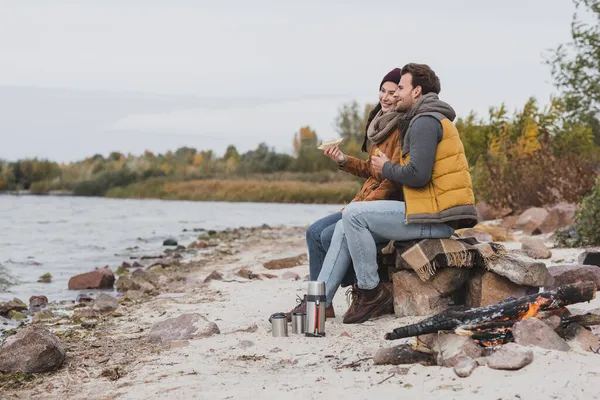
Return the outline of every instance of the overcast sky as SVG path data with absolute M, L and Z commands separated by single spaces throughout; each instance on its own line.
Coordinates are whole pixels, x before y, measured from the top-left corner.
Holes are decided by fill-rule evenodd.
M 537 96 L 544 105 L 555 91 L 542 55 L 547 49 L 570 39 L 570 24 L 574 6 L 570 0 L 510 0 L 498 1 L 464 0 L 394 1 L 256 0 L 250 1 L 118 0 L 74 1 L 58 0 L 0 0 L 0 158 L 11 160 L 34 156 L 66 161 L 115 150 L 138 154 L 148 149 L 159 153 L 185 145 L 222 153 L 228 144 L 234 144 L 243 152 L 263 141 L 281 151 L 291 151 L 292 135 L 301 125 L 311 125 L 322 140 L 335 138 L 333 123 L 338 105 L 354 99 L 362 103 L 376 100 L 379 81 L 388 70 L 409 62 L 429 63 L 440 76 L 442 84 L 441 98 L 453 105 L 460 117 L 472 110 L 486 116 L 488 107 L 504 102 L 512 109 L 522 106 L 529 96 Z

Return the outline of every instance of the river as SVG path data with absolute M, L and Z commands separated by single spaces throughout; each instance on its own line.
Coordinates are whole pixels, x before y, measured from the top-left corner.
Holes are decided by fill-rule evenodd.
M 149 200 L 129 200 L 77 197 L 23 196 L 0 195 L 0 302 L 17 297 L 26 302 L 31 295 L 45 295 L 51 300 L 74 300 L 78 293 L 67 290 L 68 281 L 71 276 L 107 265 L 114 269 L 129 257 L 161 253 L 163 239 L 174 238 L 181 244 L 187 245 L 199 235 L 193 229 L 220 230 L 230 228 L 259 226 L 265 224 L 272 226 L 306 226 L 323 216 L 341 209 L 339 205 L 201 202 Z M 38 277 L 49 272 L 53 278 L 52 283 L 37 283 Z

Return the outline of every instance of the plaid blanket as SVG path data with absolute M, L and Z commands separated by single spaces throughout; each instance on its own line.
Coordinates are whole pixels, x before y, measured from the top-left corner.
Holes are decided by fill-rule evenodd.
M 425 239 L 420 241 L 400 242 L 391 242 L 382 252 L 397 251 L 396 265 L 397 269 L 413 269 L 422 281 L 426 281 L 433 277 L 437 269 L 446 267 L 465 268 L 479 267 L 486 268 L 491 263 L 509 254 L 504 246 L 494 243 L 480 243 L 474 238 L 451 238 L 447 239 Z

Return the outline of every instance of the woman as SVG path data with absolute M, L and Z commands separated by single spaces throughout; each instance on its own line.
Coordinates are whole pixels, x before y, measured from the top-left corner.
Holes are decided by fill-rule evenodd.
M 383 200 L 402 200 L 402 186 L 382 178 L 381 174 L 374 174 L 371 168 L 371 158 L 380 152 L 395 162 L 399 162 L 401 150 L 397 126 L 398 114 L 395 110 L 396 102 L 393 96 L 398 87 L 401 72 L 400 68 L 395 68 L 384 77 L 379 86 L 379 102 L 369 116 L 362 148 L 363 153 L 368 151 L 368 157 L 366 161 L 350 156 L 344 155 L 337 146 L 325 150 L 324 154 L 339 164 L 340 169 L 366 180 L 361 189 L 352 202 Z M 310 226 L 307 231 L 306 238 L 309 256 L 309 265 L 310 281 L 318 279 L 337 224 L 341 224 L 342 212 L 337 212 L 321 219 Z M 327 284 L 326 318 L 334 318 L 335 314 L 332 302 L 333 295 L 344 279 L 345 274 L 329 277 Z M 305 299 L 299 299 L 299 303 L 287 316 L 290 321 L 292 312 L 305 312 L 306 308 Z

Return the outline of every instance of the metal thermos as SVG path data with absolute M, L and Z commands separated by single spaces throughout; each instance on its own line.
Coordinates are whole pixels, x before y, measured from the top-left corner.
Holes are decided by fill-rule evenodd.
M 325 283 L 320 281 L 309 281 L 308 286 L 306 303 L 307 307 L 306 316 L 306 329 L 305 336 L 320 337 L 325 336 L 325 303 L 326 299 L 325 294 Z
M 286 315 L 282 313 L 271 316 L 272 332 L 273 337 L 288 337 L 288 324 Z
M 304 334 L 306 331 L 306 313 L 297 312 L 292 314 L 292 333 L 297 334 Z

